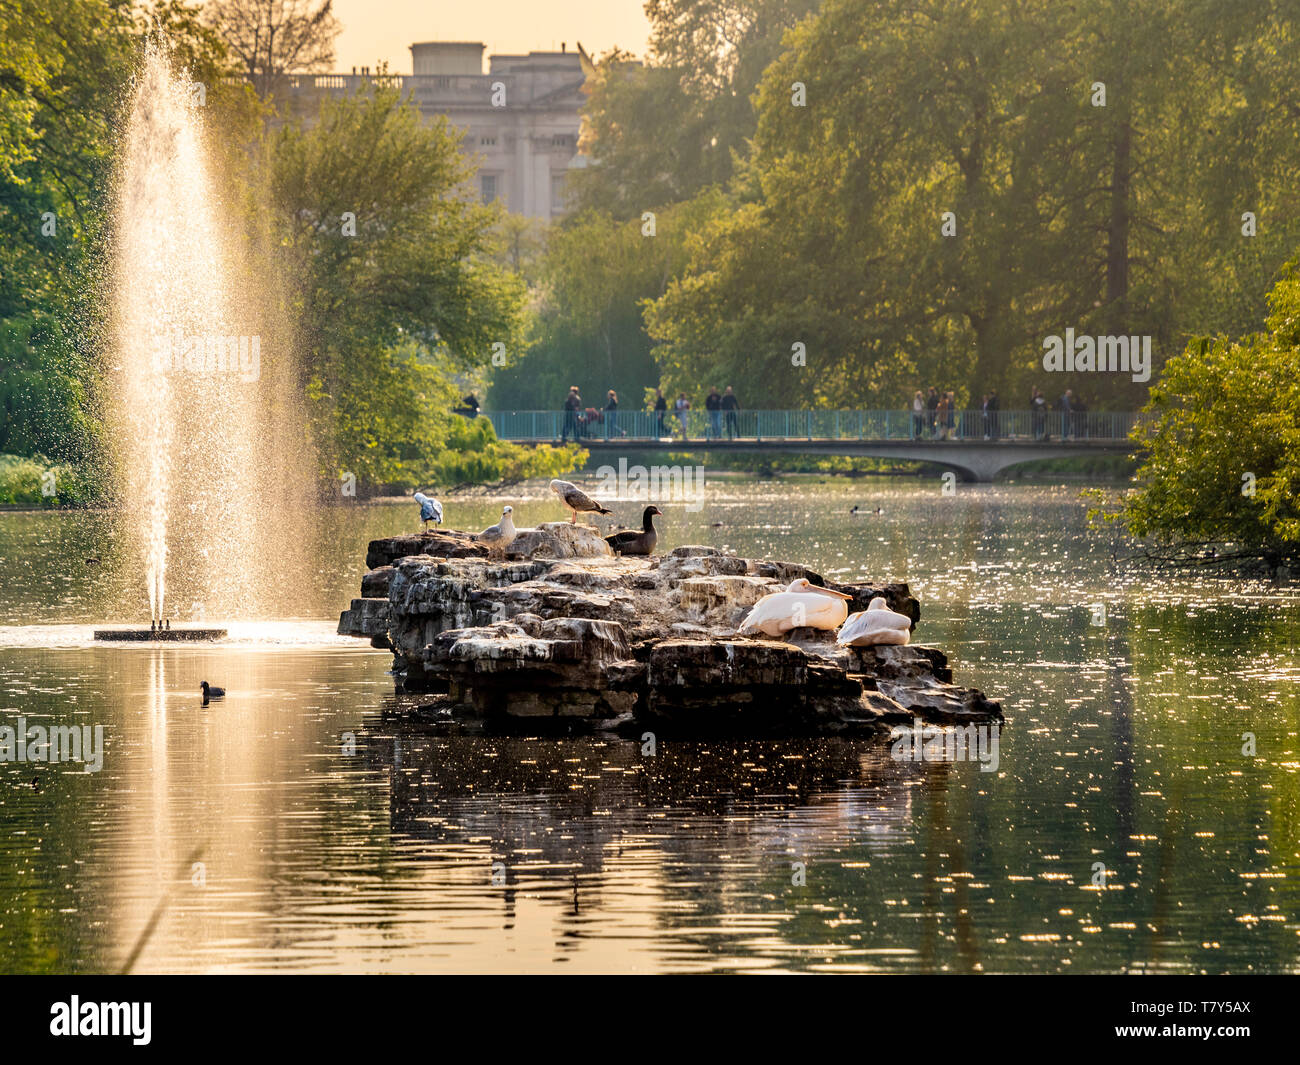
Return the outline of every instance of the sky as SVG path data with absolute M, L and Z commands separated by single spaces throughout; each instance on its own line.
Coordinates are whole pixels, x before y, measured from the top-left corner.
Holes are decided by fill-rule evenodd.
M 558 49 L 564 41 L 572 51 L 578 41 L 594 56 L 616 45 L 639 56 L 645 54 L 648 28 L 640 0 L 458 0 L 334 0 L 335 15 L 344 28 L 336 42 L 335 72 L 348 72 L 353 67 L 374 66 L 386 59 L 392 73 L 411 73 L 410 43 L 429 41 L 481 41 L 487 45 L 486 55 Z

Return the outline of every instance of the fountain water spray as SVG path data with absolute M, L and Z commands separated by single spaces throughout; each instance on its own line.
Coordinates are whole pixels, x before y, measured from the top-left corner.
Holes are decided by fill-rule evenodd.
M 244 294 L 236 268 L 239 230 L 218 199 L 203 141 L 202 106 L 189 81 L 173 68 L 165 40 L 156 35 L 147 42 L 130 103 L 130 116 L 120 143 L 113 225 L 113 364 L 116 400 L 113 426 L 123 478 L 125 507 L 143 559 L 151 619 L 162 622 L 180 591 L 182 610 L 194 603 L 209 611 L 250 607 L 248 576 L 259 528 L 259 447 L 263 447 L 260 398 L 262 346 L 257 328 L 248 328 L 256 301 Z

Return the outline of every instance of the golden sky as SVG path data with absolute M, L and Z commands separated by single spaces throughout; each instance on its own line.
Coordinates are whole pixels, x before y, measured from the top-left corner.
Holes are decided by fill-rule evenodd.
M 379 60 L 387 60 L 392 73 L 411 73 L 410 43 L 426 41 L 483 41 L 488 55 L 557 49 L 564 41 L 572 51 L 577 40 L 593 55 L 617 45 L 640 56 L 645 53 L 648 28 L 641 0 L 455 0 L 334 0 L 335 13 L 344 28 L 336 43 L 335 71 L 348 72 L 354 66 L 376 66 Z

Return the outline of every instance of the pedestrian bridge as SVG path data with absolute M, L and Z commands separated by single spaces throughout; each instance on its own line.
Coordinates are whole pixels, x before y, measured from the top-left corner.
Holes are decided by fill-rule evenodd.
M 910 411 L 754 410 L 734 412 L 732 417 L 702 410 L 686 411 L 685 425 L 678 414 L 622 410 L 612 416 L 604 412 L 571 417 L 560 411 L 485 411 L 500 439 L 525 444 L 557 443 L 575 439 L 594 455 L 622 455 L 640 452 L 795 453 L 856 456 L 932 463 L 951 470 L 967 481 L 988 482 L 1005 469 L 1030 461 L 1106 454 L 1127 455 L 1137 448 L 1128 435 L 1143 416 L 1134 412 L 1061 412 L 1001 411 L 987 416 L 981 411 L 953 411 L 948 425 L 932 424 L 928 412 L 917 421 Z

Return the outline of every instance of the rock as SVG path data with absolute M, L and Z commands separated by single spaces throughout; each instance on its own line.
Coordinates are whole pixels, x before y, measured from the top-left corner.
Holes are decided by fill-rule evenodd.
M 385 565 L 370 570 L 363 576 L 361 586 L 362 596 L 368 598 L 380 598 L 387 599 L 392 577 L 396 569 L 390 565 Z
M 389 601 L 385 598 L 362 598 L 352 600 L 351 607 L 341 613 L 337 631 L 341 635 L 369 638 L 374 647 L 388 648 Z
M 371 541 L 367 549 L 366 565 L 371 570 L 391 565 L 399 559 L 417 555 L 425 555 L 446 558 L 487 557 L 488 550 L 474 541 L 472 534 L 450 530 L 387 538 Z
M 539 719 L 565 719 L 566 726 L 611 727 L 630 719 L 644 667 L 633 659 L 623 628 L 614 622 L 564 617 L 525 626 L 504 622 L 481 628 L 455 630 L 438 635 L 426 651 L 425 667 L 448 675 L 450 699 L 466 705 L 477 716 L 500 724 L 524 719 L 536 725 Z
M 612 556 L 612 551 L 597 529 L 589 525 L 563 522 L 553 522 L 540 524 L 537 528 L 519 529 L 516 537 L 506 552 L 506 557 L 514 559 L 550 558 L 555 559 L 578 558 L 595 558 Z
M 797 628 L 781 640 L 736 636 L 736 626 L 756 601 L 799 577 L 843 591 L 862 607 L 877 595 L 915 624 L 921 612 L 906 583 L 830 582 L 798 563 L 743 559 L 711 547 L 681 547 L 661 558 L 614 557 L 593 526 L 556 522 L 521 531 L 505 559 L 487 559 L 465 535 L 451 531 L 372 542 L 367 559 L 378 563 L 363 577 L 363 593 L 386 591 L 386 598 L 364 594 L 340 618 L 339 631 L 392 646 L 395 669 L 406 691 L 448 692 L 442 707 L 494 727 L 647 728 L 666 735 L 747 735 L 862 733 L 914 719 L 941 723 L 997 719 L 1001 708 L 978 691 L 953 685 L 947 659 L 940 650 L 917 645 L 842 648 L 831 632 Z

